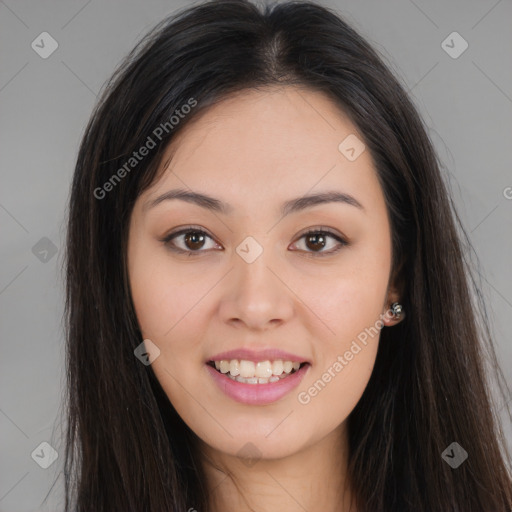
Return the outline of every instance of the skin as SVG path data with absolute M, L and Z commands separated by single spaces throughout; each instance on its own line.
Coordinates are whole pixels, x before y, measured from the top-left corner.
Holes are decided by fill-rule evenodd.
M 363 394 L 373 369 L 380 335 L 370 339 L 339 373 L 333 372 L 333 365 L 363 330 L 374 326 L 399 296 L 391 281 L 391 233 L 384 197 L 368 149 L 351 162 L 337 148 L 350 133 L 362 138 L 347 116 L 322 93 L 288 86 L 241 92 L 214 106 L 185 127 L 167 149 L 158 178 L 137 200 L 131 216 L 128 249 L 128 267 L 131 291 L 141 332 L 161 350 L 151 367 L 174 407 L 200 439 L 204 466 L 212 496 L 212 511 L 295 511 L 302 507 L 310 511 L 348 511 L 352 491 L 347 473 L 347 418 Z M 219 391 L 208 372 L 204 361 L 217 353 L 241 347 L 254 349 L 281 348 L 313 362 L 299 387 L 272 404 L 255 406 L 236 402 Z M 285 200 L 331 190 L 349 193 L 363 205 L 364 210 L 342 203 L 325 203 L 282 217 L 278 209 Z M 215 213 L 183 200 L 169 200 L 147 209 L 143 205 L 175 187 L 205 193 L 233 206 L 231 214 Z M 307 229 L 326 227 L 350 243 L 335 254 L 319 256 L 340 246 L 338 240 L 328 237 L 324 248 L 302 236 Z M 189 224 L 202 228 L 207 234 L 202 245 L 181 235 L 166 245 L 161 239 Z M 247 263 L 235 250 L 250 235 L 263 247 L 263 252 L 253 263 Z M 298 392 L 306 392 L 330 367 L 335 376 L 306 405 L 298 401 Z M 251 465 L 237 454 L 249 442 L 258 449 L 257 462 Z M 184 250 L 197 251 L 193 256 L 172 252 L 172 243 Z M 398 321 L 384 317 L 384 325 L 390 327 Z

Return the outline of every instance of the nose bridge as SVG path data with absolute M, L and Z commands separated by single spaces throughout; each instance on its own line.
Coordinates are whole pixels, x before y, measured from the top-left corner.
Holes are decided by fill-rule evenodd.
M 237 246 L 234 261 L 235 266 L 234 273 L 234 278 L 237 282 L 238 293 L 246 291 L 252 294 L 258 293 L 262 290 L 267 293 L 274 291 L 276 278 L 270 269 L 275 263 L 276 258 L 273 258 L 273 247 L 270 246 L 270 237 L 258 237 L 259 240 L 252 236 L 248 236 Z
M 261 327 L 273 320 L 284 320 L 290 316 L 292 309 L 290 293 L 287 289 L 282 280 L 276 276 L 279 272 L 277 263 L 279 259 L 275 254 L 275 248 L 269 245 L 271 237 L 261 237 L 261 242 L 257 241 L 255 237 L 247 237 L 237 246 L 233 261 L 234 267 L 230 273 L 228 291 L 223 298 L 222 310 L 226 320 L 239 319 L 248 325 Z

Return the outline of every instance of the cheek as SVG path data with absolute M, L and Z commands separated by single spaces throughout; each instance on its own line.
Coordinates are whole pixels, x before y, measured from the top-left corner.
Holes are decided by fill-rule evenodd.
M 162 333 L 169 329 L 172 325 L 166 323 L 164 319 L 170 320 L 169 315 L 164 314 L 167 311 L 172 311 L 174 296 L 164 277 L 148 260 L 146 264 L 142 265 L 135 262 L 130 278 L 132 298 L 140 328 L 144 336 L 151 339 L 160 337 Z
M 344 255 L 336 269 L 331 268 L 309 275 L 301 275 L 294 290 L 308 308 L 304 308 L 303 318 L 310 318 L 312 323 L 308 328 L 318 334 L 318 344 L 319 353 L 315 354 L 321 361 L 324 354 L 331 356 L 332 350 L 341 350 L 367 328 L 374 326 L 382 313 L 388 285 L 390 257 L 385 246 L 378 251 L 374 245 L 372 248 L 360 247 Z
M 298 389 L 297 399 L 303 415 L 319 429 L 334 428 L 347 418 L 361 397 L 367 385 L 374 367 L 382 324 L 381 320 L 389 276 L 390 248 L 385 239 L 382 244 L 358 248 L 345 258 L 338 272 L 329 279 L 317 279 L 313 289 L 310 285 L 314 282 L 305 281 L 301 290 L 301 297 L 315 313 L 316 322 L 318 335 L 314 337 L 314 359 L 317 363 Z
M 347 418 L 359 400 L 365 389 L 372 373 L 377 352 L 381 325 L 379 321 L 382 303 L 380 297 L 385 291 L 385 282 L 379 285 L 369 280 L 365 288 L 360 278 L 343 282 L 331 295 L 329 301 L 324 302 L 324 308 L 320 310 L 320 303 L 315 311 L 330 329 L 322 329 L 322 334 L 314 338 L 314 359 L 315 363 L 297 391 L 297 400 L 302 411 L 312 423 L 321 422 L 317 427 L 324 429 L 328 426 L 334 428 Z
M 366 388 L 372 372 L 378 347 L 378 334 L 366 346 L 357 341 L 347 350 L 335 355 L 323 369 L 318 369 L 308 382 L 301 386 L 297 393 L 298 413 L 307 422 L 312 430 L 329 431 L 334 429 L 347 419 L 359 401 Z M 349 353 L 351 359 L 346 358 Z
M 189 271 L 185 272 L 178 271 L 173 267 L 166 252 L 154 246 L 147 246 L 143 244 L 134 245 L 131 250 L 130 257 L 129 273 L 132 298 L 141 330 L 144 336 L 162 341 L 167 338 L 172 337 L 175 331 L 180 328 L 182 323 L 187 323 L 189 315 L 194 314 L 194 306 L 206 292 L 209 280 L 205 278 L 194 280 Z M 196 274 L 200 275 L 202 271 L 198 270 Z
M 190 409 L 190 395 L 183 390 L 195 390 L 199 376 L 198 372 L 203 372 L 204 345 L 208 330 L 208 322 L 212 312 L 206 309 L 212 306 L 208 300 L 209 294 L 219 277 L 200 263 L 191 261 L 183 265 L 181 269 L 173 266 L 168 255 L 163 251 L 150 250 L 146 248 L 134 248 L 131 260 L 130 278 L 132 297 L 139 325 L 144 339 L 149 339 L 160 348 L 160 355 L 152 364 L 152 369 L 176 409 L 181 411 Z M 209 378 L 205 373 L 204 378 Z

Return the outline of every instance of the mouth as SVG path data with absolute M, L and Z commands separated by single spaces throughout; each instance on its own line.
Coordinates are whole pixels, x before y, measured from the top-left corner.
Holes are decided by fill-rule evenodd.
M 310 365 L 308 362 L 303 362 L 277 359 L 275 360 L 254 361 L 241 359 L 233 359 L 229 360 L 211 360 L 205 363 L 219 373 L 232 380 L 240 383 L 253 385 L 258 384 L 272 384 L 286 379 L 298 372 L 303 368 Z
M 259 361 L 239 359 L 208 360 L 205 365 L 213 382 L 222 393 L 234 401 L 249 405 L 269 405 L 285 398 L 294 389 L 298 386 L 309 370 L 312 363 L 287 360 L 265 360 Z

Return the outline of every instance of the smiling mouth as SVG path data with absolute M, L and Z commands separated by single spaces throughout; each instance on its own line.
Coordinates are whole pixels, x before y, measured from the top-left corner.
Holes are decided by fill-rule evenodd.
M 207 364 L 230 379 L 241 383 L 252 384 L 263 384 L 274 383 L 284 379 L 295 373 L 309 363 L 305 362 L 301 363 L 299 362 L 278 360 L 272 361 L 267 360 L 255 362 L 253 361 L 232 359 L 232 360 L 209 361 Z

